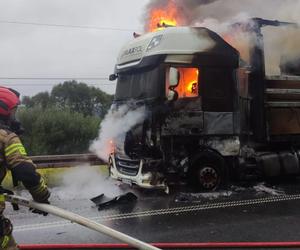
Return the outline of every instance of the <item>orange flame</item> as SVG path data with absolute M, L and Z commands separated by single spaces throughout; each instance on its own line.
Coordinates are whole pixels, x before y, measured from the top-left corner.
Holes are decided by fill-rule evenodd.
M 193 97 L 197 97 L 199 92 L 200 83 L 199 82 L 199 70 L 198 68 L 194 68 L 178 67 L 177 70 L 178 70 L 180 74 L 180 78 L 178 86 L 174 88 L 177 91 L 179 99 L 180 98 Z M 169 87 L 169 82 L 168 84 L 169 79 L 168 70 L 167 73 L 167 80 L 166 89 L 168 93 Z
M 179 97 L 192 97 L 197 96 L 198 92 L 198 78 L 199 72 L 197 68 L 179 68 L 180 76 L 179 88 L 178 89 Z
M 181 17 L 175 4 L 173 1 L 169 1 L 167 6 L 163 9 L 152 9 L 149 16 L 150 16 L 150 20 L 148 26 L 148 31 L 152 32 L 155 31 L 163 29 L 166 27 L 170 26 L 174 26 L 181 25 L 183 22 L 182 17 Z

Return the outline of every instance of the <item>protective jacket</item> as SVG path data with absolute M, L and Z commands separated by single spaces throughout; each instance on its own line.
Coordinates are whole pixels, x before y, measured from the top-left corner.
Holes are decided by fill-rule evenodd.
M 7 128 L 1 125 L 0 130 L 0 186 L 8 170 L 12 171 L 13 180 L 22 182 L 24 186 L 30 193 L 35 201 L 40 202 L 47 202 L 50 195 L 50 193 L 47 187 L 43 178 L 36 171 L 36 167 L 32 161 L 27 155 L 26 151 L 20 139 L 16 134 L 12 132 Z M 0 229 L 0 249 L 18 249 L 13 247 L 9 244 L 15 244 L 10 234 L 12 232 L 5 233 L 5 228 Z M 0 228 L 1 226 L 1 220 L 3 225 L 5 220 L 6 220 L 3 216 L 3 211 L 5 207 L 4 197 L 0 193 Z

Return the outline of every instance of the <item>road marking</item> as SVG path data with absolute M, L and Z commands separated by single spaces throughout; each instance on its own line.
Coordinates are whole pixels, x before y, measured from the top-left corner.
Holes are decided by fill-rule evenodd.
M 243 206 L 256 205 L 270 203 L 285 201 L 300 200 L 300 194 L 295 195 L 282 195 L 256 199 L 244 200 L 211 203 L 207 204 L 199 205 L 183 206 L 179 207 L 150 210 L 139 212 L 108 215 L 93 217 L 89 217 L 88 219 L 100 222 L 116 220 L 144 217 L 162 215 L 168 215 L 189 212 L 201 211 L 202 210 L 218 209 Z M 23 231 L 34 230 L 47 229 L 57 227 L 61 227 L 73 225 L 72 222 L 60 221 L 54 221 L 56 222 L 43 223 L 27 225 L 15 226 L 14 228 L 14 232 L 19 232 Z

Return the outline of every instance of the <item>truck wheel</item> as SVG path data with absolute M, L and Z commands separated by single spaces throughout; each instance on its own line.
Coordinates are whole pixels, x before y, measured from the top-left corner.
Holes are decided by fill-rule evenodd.
M 224 172 L 224 168 L 222 162 L 222 161 L 211 159 L 199 159 L 192 165 L 192 169 L 190 178 L 192 186 L 194 187 L 198 190 L 211 191 L 216 190 L 223 186 L 225 184 L 226 180 L 226 176 Z

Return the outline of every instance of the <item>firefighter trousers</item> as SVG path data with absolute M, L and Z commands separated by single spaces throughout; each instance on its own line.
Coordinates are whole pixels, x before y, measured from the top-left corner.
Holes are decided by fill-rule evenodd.
M 11 223 L 10 220 L 9 220 L 3 216 L 3 212 L 5 208 L 5 204 L 4 197 L 1 193 L 0 196 L 0 249 L 7 250 L 17 250 L 19 249 L 12 235 L 12 228 L 13 228 Z
M 19 250 L 19 249 L 12 235 L 8 236 L 5 236 L 0 238 L 0 244 L 1 242 L 0 249 L 7 250 Z

